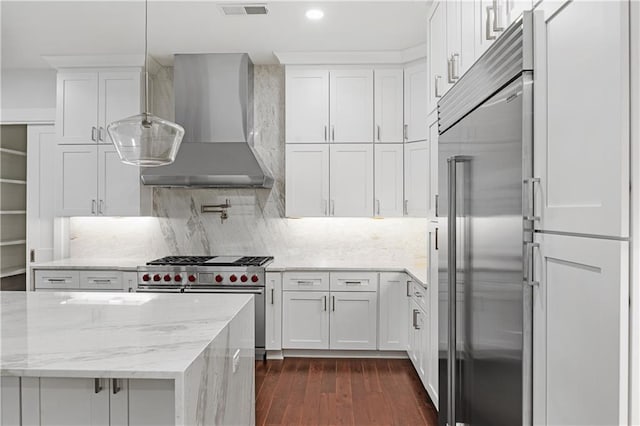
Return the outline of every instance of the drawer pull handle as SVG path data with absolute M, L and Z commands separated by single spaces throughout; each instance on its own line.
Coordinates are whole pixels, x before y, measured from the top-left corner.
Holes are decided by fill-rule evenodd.
M 104 284 L 108 284 L 112 282 L 112 280 L 110 279 L 93 279 L 92 281 L 96 283 Z
M 112 378 L 112 385 L 113 393 L 114 395 L 118 393 L 121 389 L 119 385 L 119 380 L 114 378 L 113 380 Z
M 64 278 L 48 278 L 47 281 L 52 283 L 65 282 L 66 282 L 66 279 Z
M 360 281 L 346 281 L 345 284 L 348 285 L 361 285 L 364 284 Z
M 415 296 L 419 298 L 422 298 L 423 296 L 423 294 L 419 292 L 415 292 Z
M 102 389 L 101 379 L 97 378 L 95 378 L 94 381 L 94 393 L 99 393 L 103 388 Z
M 406 283 L 406 296 L 409 297 L 411 296 L 410 290 L 411 282 L 413 281 L 408 280 Z
M 296 282 L 300 285 L 314 285 L 314 282 L 312 281 L 305 281 L 299 280 Z

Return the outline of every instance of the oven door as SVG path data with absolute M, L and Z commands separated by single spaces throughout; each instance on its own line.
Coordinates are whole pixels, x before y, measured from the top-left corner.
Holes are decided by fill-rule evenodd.
M 265 287 L 244 287 L 240 288 L 236 287 L 224 287 L 222 286 L 208 287 L 197 286 L 199 287 L 190 287 L 184 288 L 184 293 L 203 293 L 214 294 L 218 293 L 237 294 L 254 294 L 255 310 L 255 339 L 256 353 L 260 352 L 260 356 L 264 355 L 266 338 L 265 333 Z

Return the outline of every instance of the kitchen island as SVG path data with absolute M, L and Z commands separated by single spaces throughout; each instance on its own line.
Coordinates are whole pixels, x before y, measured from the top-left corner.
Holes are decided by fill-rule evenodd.
M 64 425 L 194 425 L 251 424 L 255 423 L 254 390 L 254 303 L 252 295 L 47 292 L 2 292 L 0 296 L 0 381 L 0 418 L 2 426 L 15 424 Z

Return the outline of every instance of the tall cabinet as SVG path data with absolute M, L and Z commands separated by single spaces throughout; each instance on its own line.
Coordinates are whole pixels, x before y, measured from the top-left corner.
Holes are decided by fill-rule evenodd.
M 534 424 L 628 424 L 629 336 L 629 158 L 630 153 L 629 66 L 629 2 L 616 2 L 542 2 L 536 21 L 534 70 L 536 74 L 534 114 L 534 180 L 530 182 L 534 195 L 536 239 L 532 249 L 533 274 L 534 346 Z M 585 27 L 584 22 L 599 23 Z M 594 392 L 584 392 L 588 386 Z
M 138 216 L 148 211 L 150 202 L 150 191 L 144 188 L 140 182 L 140 168 L 122 164 L 106 131 L 109 122 L 141 113 L 141 70 L 137 69 L 64 69 L 59 71 L 57 77 L 56 137 L 57 146 L 55 155 L 56 171 L 55 213 L 59 216 L 85 216 L 98 215 L 121 216 Z

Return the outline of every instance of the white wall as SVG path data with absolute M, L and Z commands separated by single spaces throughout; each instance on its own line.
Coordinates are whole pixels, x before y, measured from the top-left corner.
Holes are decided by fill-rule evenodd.
M 13 108 L 55 108 L 56 104 L 56 71 L 52 69 L 6 69 L 1 71 L 0 75 L 1 83 L 1 105 L 2 109 Z

